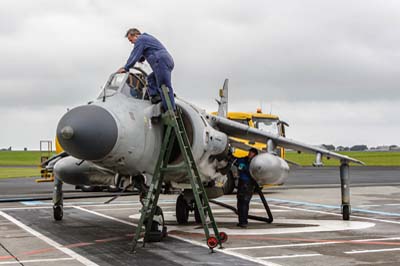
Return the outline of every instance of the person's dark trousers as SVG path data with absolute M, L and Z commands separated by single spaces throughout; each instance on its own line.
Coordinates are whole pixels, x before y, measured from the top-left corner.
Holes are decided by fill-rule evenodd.
M 167 110 L 166 102 L 163 94 L 161 90 L 161 85 L 166 85 L 169 89 L 169 97 L 171 101 L 173 109 L 175 108 L 174 94 L 171 79 L 171 74 L 174 67 L 174 63 L 172 59 L 168 54 L 161 54 L 160 57 L 152 67 L 153 71 L 148 77 L 149 93 L 151 97 L 159 94 L 161 97 L 164 109 Z
M 248 224 L 248 220 L 249 206 L 253 193 L 254 189 L 254 185 L 252 181 L 250 181 L 246 182 L 240 179 L 239 178 L 237 197 L 237 204 L 238 214 L 239 224 L 242 225 L 246 225 Z

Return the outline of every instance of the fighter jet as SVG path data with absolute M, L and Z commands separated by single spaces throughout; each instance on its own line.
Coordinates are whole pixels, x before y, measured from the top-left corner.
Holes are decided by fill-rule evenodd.
M 112 74 L 102 88 L 98 97 L 86 104 L 73 108 L 63 115 L 57 126 L 57 137 L 65 152 L 53 160 L 55 177 L 54 204 L 54 219 L 59 220 L 63 218 L 62 186 L 63 182 L 75 185 L 114 185 L 129 184 L 143 191 L 150 183 L 161 147 L 164 127 L 160 119 L 163 110 L 161 104 L 152 104 L 147 93 L 146 73 L 138 68 L 128 73 Z M 265 143 L 268 149 L 251 160 L 250 171 L 258 186 L 282 184 L 288 177 L 289 165 L 275 153 L 278 146 L 292 149 L 301 152 L 308 152 L 316 154 L 316 164 L 320 166 L 323 157 L 341 160 L 342 202 L 344 219 L 349 219 L 350 210 L 348 167 L 349 162 L 362 164 L 362 162 L 353 158 L 257 129 L 225 118 L 228 104 L 227 98 L 228 82 L 225 82 L 224 88 L 219 92 L 221 97 L 218 115 L 214 115 L 177 96 L 176 103 L 181 112 L 190 145 L 209 199 L 223 196 L 223 185 L 226 180 L 226 174 L 231 168 L 230 152 L 236 147 L 243 149 L 243 144 L 231 139 L 238 138 Z M 194 204 L 194 199 L 189 180 L 185 173 L 169 171 L 164 178 L 165 188 L 179 189 L 182 193 L 176 198 L 176 221 L 181 224 L 188 222 L 190 211 L 195 211 L 196 222 L 200 222 Z M 169 164 L 173 166 L 179 166 L 184 163 L 177 143 L 173 150 Z

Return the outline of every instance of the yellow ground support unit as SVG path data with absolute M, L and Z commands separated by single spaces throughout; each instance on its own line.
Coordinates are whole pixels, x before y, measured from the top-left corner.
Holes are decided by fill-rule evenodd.
M 261 108 L 258 108 L 255 113 L 247 112 L 227 112 L 227 118 L 234 121 L 239 122 L 248 126 L 262 130 L 268 132 L 282 136 L 285 136 L 285 126 L 289 125 L 285 122 L 280 120 L 277 115 L 269 114 L 263 114 Z M 231 194 L 237 185 L 239 176 L 238 175 L 238 171 L 234 169 L 229 171 L 227 175 L 228 179 L 224 186 L 224 190 L 225 194 Z M 261 143 L 238 138 L 231 138 L 234 140 L 242 143 L 248 146 L 253 147 L 261 151 L 266 151 L 267 147 L 266 143 Z M 235 148 L 233 154 L 236 158 L 242 158 L 248 155 L 248 151 L 239 148 Z M 276 151 L 279 156 L 283 159 L 285 158 L 285 149 L 282 147 L 277 147 Z M 265 188 L 271 185 L 264 185 Z M 217 111 L 212 114 L 217 115 Z
M 287 125 L 285 122 L 280 121 L 279 117 L 275 115 L 271 114 L 264 114 L 259 107 L 256 113 L 246 112 L 228 112 L 227 117 L 228 119 L 236 121 L 251 127 L 283 136 L 285 136 L 285 130 L 284 126 Z M 245 144 L 255 148 L 259 150 L 266 150 L 267 146 L 265 143 L 254 142 L 238 138 L 232 138 Z M 240 149 L 235 149 L 233 156 L 240 158 L 247 156 L 248 152 L 244 150 Z M 281 158 L 285 158 L 285 151 L 283 147 L 278 147 L 278 152 Z M 216 112 L 212 114 L 217 114 Z
M 40 170 L 41 178 L 34 180 L 38 183 L 47 182 L 52 182 L 54 181 L 54 177 L 53 172 L 48 170 L 46 166 L 42 164 L 49 159 L 53 154 L 52 143 L 52 141 L 48 140 L 41 140 L 40 143 L 40 161 L 39 168 Z M 58 143 L 59 146 L 57 139 L 56 140 L 56 148 Z

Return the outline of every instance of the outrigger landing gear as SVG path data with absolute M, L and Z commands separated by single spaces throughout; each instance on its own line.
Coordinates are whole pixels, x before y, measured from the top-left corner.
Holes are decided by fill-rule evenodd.
M 341 190 L 341 195 L 342 203 L 341 207 L 343 220 L 350 220 L 351 209 L 350 200 L 350 183 L 349 168 L 349 164 L 347 160 L 343 160 L 341 161 L 340 170 Z
M 63 193 L 62 189 L 63 183 L 58 177 L 55 177 L 54 182 L 53 201 L 53 216 L 56 221 L 61 221 L 63 217 Z

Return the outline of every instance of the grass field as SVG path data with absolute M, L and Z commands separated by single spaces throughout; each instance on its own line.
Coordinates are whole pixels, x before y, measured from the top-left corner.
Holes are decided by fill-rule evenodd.
M 40 176 L 40 172 L 39 168 L 35 167 L 31 168 L 0 168 L 0 178 L 6 178 L 23 177 Z
M 362 161 L 366 163 L 367 166 L 400 166 L 400 152 L 343 152 L 341 153 Z M 40 151 L 0 151 L 0 166 L 19 166 L 24 165 L 37 166 L 40 161 Z M 39 176 L 41 171 L 36 167 L 31 168 L 0 168 L 0 178 L 32 176 Z M 286 152 L 286 158 L 303 166 L 311 166 L 313 161 L 315 160 L 315 155 L 303 153 L 299 154 L 296 152 Z M 324 159 L 324 166 L 339 166 L 339 161 L 334 159 L 328 160 Z
M 36 166 L 40 164 L 40 158 L 41 154 L 40 151 L 0 151 L 0 166 L 4 166 L 4 165 L 8 166 L 12 165 L 13 166 L 27 165 Z
M 40 170 L 37 166 L 39 165 L 40 161 L 41 153 L 38 151 L 0 151 L 0 178 L 25 177 L 40 176 Z M 1 166 L 33 166 L 29 168 L 1 168 Z
M 368 166 L 400 166 L 400 152 L 339 152 L 342 154 L 355 158 L 364 162 Z M 315 159 L 315 155 L 303 153 L 299 154 L 296 152 L 286 152 L 286 158 L 291 161 L 295 162 L 303 166 L 311 166 Z M 333 159 L 327 160 L 324 158 L 323 162 L 325 166 L 338 166 L 340 161 Z

